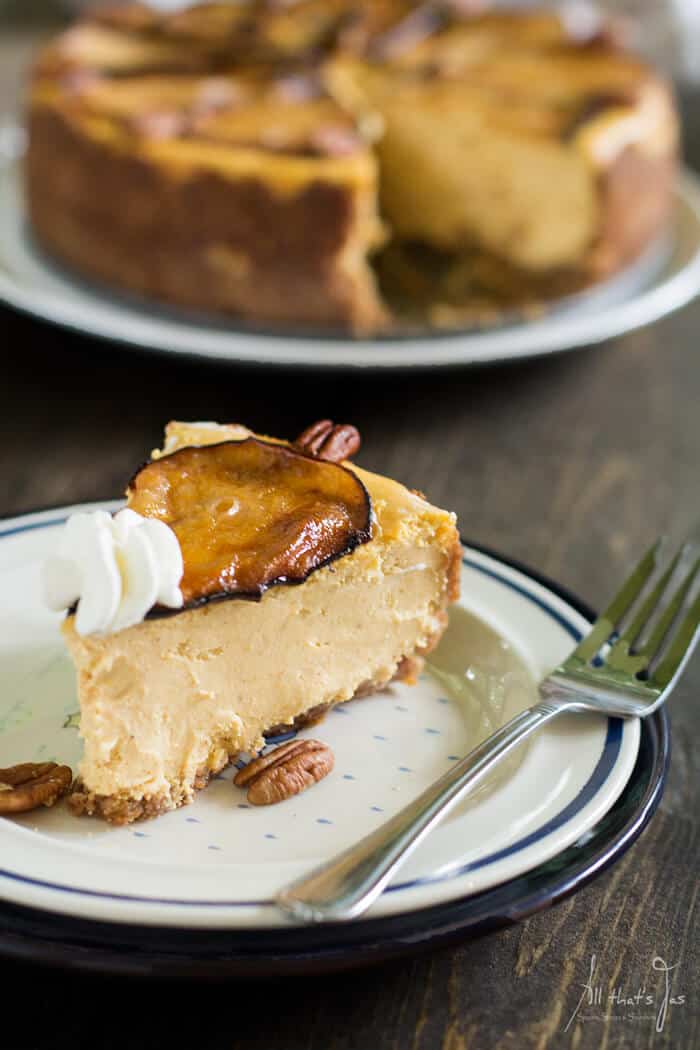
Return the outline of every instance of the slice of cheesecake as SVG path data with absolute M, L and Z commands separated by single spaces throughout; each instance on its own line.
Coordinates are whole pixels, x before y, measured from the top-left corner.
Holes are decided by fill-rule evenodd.
M 113 519 L 115 534 L 133 525 L 139 536 L 156 521 L 169 527 L 178 539 L 183 567 L 178 600 L 152 607 L 141 622 L 133 622 L 134 601 L 127 592 L 121 613 L 103 600 L 93 633 L 84 615 L 81 634 L 74 607 L 63 624 L 63 634 L 77 669 L 84 754 L 72 808 L 121 824 L 161 813 L 185 803 L 238 753 L 260 750 L 267 730 L 315 721 L 331 706 L 382 688 L 393 680 L 415 681 L 424 655 L 437 643 L 447 623 L 446 608 L 458 595 L 461 548 L 453 514 L 439 509 L 397 482 L 336 460 L 353 452 L 355 430 L 324 423 L 305 432 L 295 445 L 256 436 L 240 425 L 170 423 L 163 448 L 133 478 L 128 491 L 128 516 Z M 152 555 L 123 547 L 117 561 L 143 600 L 153 579 L 152 601 L 161 584 L 150 568 Z M 110 623 L 133 623 L 118 630 L 110 629 Z

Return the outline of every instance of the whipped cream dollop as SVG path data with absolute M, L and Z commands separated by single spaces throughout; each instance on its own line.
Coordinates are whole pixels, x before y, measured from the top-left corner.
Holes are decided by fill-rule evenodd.
M 183 596 L 179 585 L 183 574 L 183 560 L 178 538 L 170 527 L 157 519 L 146 518 L 127 508 L 120 511 L 113 517 L 106 511 L 83 512 L 72 515 L 65 524 L 56 553 L 44 562 L 42 580 L 45 603 L 54 611 L 66 610 L 76 604 L 75 629 L 81 635 L 113 633 L 141 622 L 152 607 L 157 604 L 171 608 L 182 608 Z

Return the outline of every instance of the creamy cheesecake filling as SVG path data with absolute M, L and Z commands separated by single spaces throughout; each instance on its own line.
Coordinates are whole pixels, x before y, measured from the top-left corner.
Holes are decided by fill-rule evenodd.
M 593 172 L 572 149 L 553 143 L 532 143 L 514 136 L 494 134 L 483 137 L 478 130 L 461 127 L 462 117 L 435 124 L 434 115 L 415 113 L 410 135 L 387 120 L 387 134 L 378 149 L 383 175 L 381 185 L 384 210 L 397 235 L 456 250 L 474 243 L 520 267 L 537 270 L 573 265 L 591 243 L 597 230 L 599 209 Z M 432 137 L 430 152 L 421 146 L 430 128 Z
M 461 549 L 453 515 L 434 507 L 401 484 L 346 463 L 369 491 L 375 516 L 371 540 L 310 574 L 302 584 L 269 589 L 258 602 L 233 597 L 161 618 L 151 618 L 110 635 L 78 635 L 73 615 L 64 621 L 63 634 L 77 669 L 84 754 L 79 770 L 81 786 L 72 803 L 78 812 L 97 812 L 118 824 L 150 816 L 190 801 L 195 790 L 239 752 L 254 751 L 263 746 L 266 729 L 293 724 L 307 714 L 380 688 L 393 679 L 412 679 L 421 666 L 421 656 L 435 645 L 446 625 L 446 606 L 457 597 Z M 187 446 L 204 446 L 245 439 L 253 433 L 240 425 L 173 422 L 167 427 L 163 451 L 154 450 L 153 460 Z
M 128 794 L 130 798 L 163 795 L 175 803 L 191 796 L 196 775 L 220 749 L 229 755 L 262 747 L 264 730 L 275 724 L 290 723 L 309 708 L 348 700 L 366 683 L 384 684 L 393 678 L 403 657 L 428 647 L 432 638 L 443 630 L 446 556 L 437 548 L 379 542 L 365 546 L 311 577 L 301 586 L 268 591 L 259 602 L 225 601 L 162 620 L 151 620 L 109 637 L 79 637 L 69 617 L 63 631 L 78 671 L 81 706 L 81 732 L 86 744 L 79 775 L 94 795 Z
M 395 238 L 420 240 L 437 247 L 456 251 L 474 244 L 519 266 L 539 270 L 574 264 L 591 243 L 599 224 L 599 203 L 595 170 L 575 144 L 559 140 L 556 121 L 561 119 L 551 105 L 519 104 L 518 97 L 502 99 L 469 82 L 439 79 L 426 83 L 366 70 L 352 63 L 339 64 L 330 77 L 339 95 L 360 112 L 363 105 L 379 112 L 385 129 L 376 147 L 380 168 L 380 195 L 382 210 Z

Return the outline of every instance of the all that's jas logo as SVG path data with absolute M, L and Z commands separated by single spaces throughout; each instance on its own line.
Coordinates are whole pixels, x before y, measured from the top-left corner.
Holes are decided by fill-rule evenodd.
M 658 1034 L 663 1031 L 672 1010 L 684 1008 L 688 1002 L 688 996 L 679 985 L 678 974 L 680 963 L 669 965 L 661 956 L 655 956 L 651 961 L 649 975 L 635 988 L 628 988 L 622 985 L 611 988 L 606 987 L 603 974 L 598 973 L 598 957 L 594 953 L 591 957 L 588 978 L 581 986 L 582 992 L 564 1030 L 567 1031 L 576 1024 L 597 1021 L 652 1022 Z

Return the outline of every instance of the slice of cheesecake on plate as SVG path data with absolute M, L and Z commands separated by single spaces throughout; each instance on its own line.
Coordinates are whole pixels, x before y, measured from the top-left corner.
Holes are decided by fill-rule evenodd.
M 78 515 L 67 524 L 58 553 L 45 567 L 45 588 L 52 607 L 70 609 L 61 629 L 77 669 L 84 754 L 71 806 L 78 812 L 95 813 L 119 825 L 158 814 L 191 801 L 194 793 L 237 754 L 261 749 L 266 731 L 313 722 L 334 705 L 377 690 L 394 680 L 415 681 L 423 656 L 437 643 L 447 624 L 446 608 L 458 595 L 461 547 L 454 517 L 398 483 L 347 462 L 360 443 L 355 428 L 322 421 L 305 431 L 294 444 L 257 436 L 240 425 L 169 423 L 164 445 L 130 481 L 127 508 L 116 515 Z

